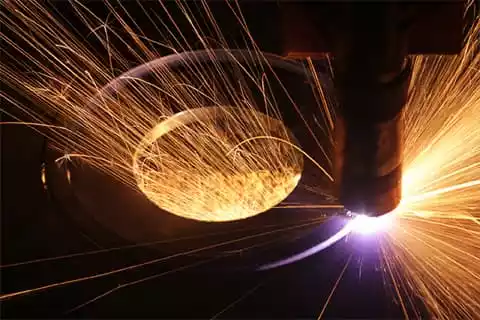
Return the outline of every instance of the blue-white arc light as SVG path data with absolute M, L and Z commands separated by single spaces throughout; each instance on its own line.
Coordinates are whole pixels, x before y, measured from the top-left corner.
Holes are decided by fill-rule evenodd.
M 366 235 L 386 231 L 390 228 L 393 222 L 393 217 L 394 219 L 393 213 L 388 213 L 381 216 L 375 217 L 364 215 L 358 215 L 354 216 L 352 220 L 347 225 L 352 232 Z
M 268 270 L 287 265 L 302 260 L 328 248 L 349 234 L 352 233 L 363 235 L 370 235 L 385 231 L 389 229 L 393 222 L 394 217 L 394 213 L 388 213 L 381 216 L 375 217 L 360 214 L 348 213 L 351 217 L 341 229 L 329 238 L 304 251 L 284 259 L 275 262 L 269 263 L 259 267 L 257 270 L 261 271 Z

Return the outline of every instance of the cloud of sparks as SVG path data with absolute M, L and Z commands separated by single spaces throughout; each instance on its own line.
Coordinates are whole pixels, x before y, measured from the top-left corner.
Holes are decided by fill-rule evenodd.
M 303 156 L 294 146 L 295 140 L 284 124 L 275 99 L 268 95 L 269 85 L 263 76 L 269 70 L 271 61 L 250 43 L 251 50 L 237 55 L 229 53 L 230 63 L 221 62 L 209 47 L 194 18 L 182 3 L 177 3 L 189 20 L 211 62 L 209 67 L 195 62 L 191 55 L 181 61 L 187 73 L 176 72 L 173 68 L 150 69 L 149 78 L 124 73 L 122 88 L 105 85 L 117 78 L 118 70 L 128 71 L 131 67 L 120 50 L 111 44 L 111 39 L 123 40 L 116 32 L 79 2 L 73 2 L 79 16 L 105 51 L 106 62 L 96 51 L 89 48 L 45 7 L 34 1 L 11 1 L 5 4 L 8 13 L 0 12 L 3 25 L 15 34 L 15 38 L 2 34 L 2 41 L 16 50 L 21 58 L 4 55 L 5 59 L 18 61 L 9 65 L 2 60 L 0 75 L 7 84 L 35 104 L 42 106 L 42 112 L 34 111 L 12 96 L 2 93 L 2 97 L 29 116 L 28 120 L 60 126 L 63 130 L 52 130 L 44 133 L 68 151 L 69 160 L 77 154 L 86 162 L 141 190 L 158 206 L 172 213 L 198 220 L 222 221 L 249 217 L 267 210 L 283 200 L 298 184 L 303 166 Z M 480 23 L 477 19 L 460 56 L 415 56 L 409 99 L 404 116 L 406 135 L 402 202 L 396 210 L 384 218 L 373 220 L 358 215 L 332 240 L 286 262 L 295 262 L 332 244 L 351 231 L 368 232 L 384 229 L 380 236 L 384 263 L 406 316 L 419 316 L 415 301 L 421 299 L 435 319 L 471 319 L 480 315 L 480 62 L 479 45 Z M 121 43 L 142 65 L 159 57 L 158 52 L 107 3 L 113 18 L 131 38 Z M 223 37 L 206 4 L 202 2 L 211 29 L 220 42 Z M 179 36 L 167 45 L 182 53 L 192 48 Z M 259 91 L 264 98 L 264 105 L 255 104 L 248 85 Z M 232 7 L 241 27 L 248 31 L 240 12 Z M 167 29 L 158 31 L 166 39 L 176 31 Z M 270 139 L 243 142 L 259 136 L 274 137 Z M 315 81 L 316 89 L 323 94 L 320 81 Z M 330 131 L 332 121 L 325 121 L 326 132 Z M 332 119 L 332 114 L 326 109 L 325 119 Z M 26 43 L 30 50 L 24 49 L 18 42 Z M 290 107 L 296 108 L 295 102 L 290 100 Z
M 250 217 L 272 208 L 286 198 L 299 182 L 303 166 L 303 156 L 292 134 L 282 121 L 276 102 L 268 94 L 269 84 L 263 74 L 273 65 L 305 75 L 303 66 L 272 55 L 264 55 L 254 51 L 209 49 L 177 53 L 154 59 L 160 54 L 142 47 L 145 57 L 136 56 L 142 64 L 112 79 L 110 68 L 106 68 L 94 53 L 88 50 L 63 27 L 51 42 L 52 29 L 42 28 L 43 24 L 50 27 L 58 23 L 44 7 L 34 2 L 39 12 L 31 17 L 26 6 L 14 2 L 9 4 L 15 17 L 3 16 L 4 21 L 15 30 L 22 24 L 17 18 L 23 18 L 25 25 L 33 30 L 33 37 L 24 30 L 16 30 L 16 36 L 21 40 L 28 40 L 30 45 L 38 45 L 38 56 L 56 64 L 52 69 L 8 39 L 8 43 L 27 57 L 38 70 L 25 76 L 20 73 L 13 74 L 2 64 L 2 75 L 13 88 L 20 89 L 45 106 L 44 110 L 66 129 L 67 133 L 55 131 L 47 133 L 64 149 L 72 150 L 58 160 L 79 158 L 135 188 L 139 188 L 151 201 L 166 211 L 187 218 L 205 221 L 229 221 Z M 97 17 L 80 4 L 76 3 L 79 14 L 86 24 L 97 23 Z M 109 62 L 127 64 L 121 53 L 108 45 Z M 9 101 L 40 122 L 47 121 L 8 97 Z M 252 90 L 263 96 L 263 105 L 259 106 L 252 96 Z M 135 43 L 141 42 L 139 35 L 128 30 Z M 246 143 L 245 141 L 256 137 L 265 137 Z M 126 50 L 133 48 L 125 43 Z M 187 68 L 181 73 L 178 68 Z
M 396 221 L 385 235 L 382 247 L 386 264 L 406 305 L 413 304 L 414 297 L 420 297 L 435 318 L 450 319 L 472 319 L 480 314 L 480 187 L 480 92 L 480 61 L 479 47 L 480 23 L 477 18 L 462 53 L 456 56 L 434 56 L 416 57 L 409 101 L 405 113 L 406 135 L 402 202 L 395 211 Z

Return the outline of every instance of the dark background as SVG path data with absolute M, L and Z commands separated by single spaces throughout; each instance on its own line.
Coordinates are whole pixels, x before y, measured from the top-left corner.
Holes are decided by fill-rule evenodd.
M 284 268 L 261 272 L 255 270 L 259 265 L 283 258 L 311 247 L 338 229 L 338 220 L 323 225 L 299 229 L 295 232 L 280 232 L 176 258 L 108 276 L 9 299 L 2 302 L 2 318 L 44 318 L 61 317 L 114 318 L 210 318 L 240 298 L 246 296 L 220 316 L 226 318 L 317 318 L 347 260 L 352 257 L 348 268 L 329 304 L 325 314 L 327 318 L 399 318 L 401 313 L 381 268 L 375 239 L 348 239 L 314 256 Z M 60 281 L 97 274 L 200 247 L 272 230 L 271 224 L 286 225 L 332 213 L 318 210 L 274 210 L 245 221 L 220 224 L 197 223 L 169 215 L 156 208 L 136 192 L 91 169 L 80 166 L 72 167 L 72 185 L 66 183 L 64 170 L 51 163 L 57 155 L 48 142 L 39 132 L 21 125 L 2 125 L 1 130 L 1 156 L 2 266 L 17 262 L 130 245 L 130 241 L 104 224 L 106 218 L 118 227 L 135 229 L 136 243 L 160 240 L 171 242 L 147 247 L 139 247 L 20 266 L 2 267 L 2 294 L 28 289 Z M 253 36 L 265 51 L 281 52 L 281 44 L 276 27 L 275 2 L 244 6 L 244 13 Z M 241 47 L 242 37 L 228 8 L 216 6 L 214 14 L 233 47 Z M 67 2 L 55 2 L 48 4 L 81 36 L 89 31 L 77 20 Z M 154 39 L 156 30 L 142 18 L 142 11 L 135 2 L 125 2 L 124 6 L 148 36 Z M 123 288 L 75 311 L 69 310 L 118 286 L 156 275 L 162 276 Z M 168 4 L 187 38 L 194 39 L 190 29 L 172 3 Z M 101 2 L 87 2 L 88 9 L 105 18 L 107 10 Z M 304 195 L 297 189 L 289 201 L 310 201 L 311 195 Z M 40 171 L 43 164 L 47 170 L 47 191 L 41 183 Z M 221 235 L 173 241 L 180 237 L 192 237 L 214 232 Z M 22 116 L 12 106 L 3 101 L 1 109 Z M 144 10 L 156 10 L 155 3 L 143 2 Z M 184 270 L 176 269 L 198 262 L 203 264 Z M 2 112 L 2 121 L 14 120 Z M 11 89 L 2 85 L 2 89 L 9 94 Z M 264 19 L 270 19 L 271 23 L 266 26 Z

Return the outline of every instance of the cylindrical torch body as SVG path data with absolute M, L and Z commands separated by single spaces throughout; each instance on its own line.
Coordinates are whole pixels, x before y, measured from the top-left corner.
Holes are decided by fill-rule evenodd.
M 359 5 L 353 6 L 346 24 L 340 31 L 333 53 L 334 80 L 338 102 L 338 110 L 335 131 L 335 180 L 339 199 L 346 209 L 352 212 L 375 216 L 389 212 L 396 208 L 401 198 L 401 187 L 403 148 L 403 109 L 407 101 L 411 67 L 410 62 L 407 58 L 407 43 L 406 29 L 402 27 L 402 15 L 397 5 L 388 3 L 367 8 Z
M 374 85 L 370 83 L 351 85 L 344 84 L 336 86 L 339 92 L 341 111 L 337 117 L 335 129 L 335 178 L 339 199 L 346 209 L 353 212 L 371 215 L 381 215 L 395 209 L 401 200 L 401 187 L 404 131 L 403 114 L 403 109 L 406 102 L 411 69 L 408 63 L 403 70 L 391 81 L 387 83 L 378 82 Z

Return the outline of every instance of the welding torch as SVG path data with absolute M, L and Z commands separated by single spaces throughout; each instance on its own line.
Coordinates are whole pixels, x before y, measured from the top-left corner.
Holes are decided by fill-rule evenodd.
M 402 194 L 402 170 L 404 135 L 403 115 L 407 101 L 412 69 L 411 56 L 417 54 L 458 54 L 462 48 L 463 32 L 463 17 L 465 6 L 464 1 L 446 1 L 439 3 L 416 4 L 407 2 L 365 3 L 361 2 L 334 4 L 329 3 L 291 2 L 282 4 L 284 13 L 282 23 L 285 36 L 285 51 L 290 57 L 316 57 L 327 52 L 332 59 L 333 79 L 338 107 L 334 131 L 335 148 L 334 173 L 337 197 L 348 212 L 373 216 L 379 216 L 394 210 L 400 202 Z

